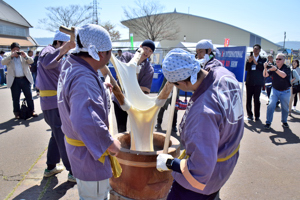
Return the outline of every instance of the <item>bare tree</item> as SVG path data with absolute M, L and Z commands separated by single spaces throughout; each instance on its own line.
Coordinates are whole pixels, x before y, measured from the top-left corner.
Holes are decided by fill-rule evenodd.
M 76 26 L 74 27 L 81 26 L 86 24 L 90 24 L 94 21 L 92 21 L 93 17 L 93 6 L 91 5 L 86 5 L 82 6 L 78 5 L 70 5 L 66 7 L 46 7 L 47 13 L 47 17 L 42 19 L 38 20 L 41 25 L 39 28 L 43 28 L 49 31 L 55 32 L 61 25 L 63 25 L 67 27 Z M 119 31 L 115 30 L 114 31 L 115 26 L 111 24 L 109 23 L 111 22 L 105 22 L 103 26 L 106 30 L 110 33 L 112 40 L 116 40 L 120 39 L 120 35 Z
M 92 22 L 92 16 L 93 6 L 89 5 L 79 6 L 81 5 L 70 5 L 66 7 L 46 7 L 47 13 L 46 12 L 47 18 L 39 19 L 39 23 L 44 25 L 46 30 L 50 31 L 54 31 L 58 30 L 59 26 L 63 25 L 67 27 L 84 25 Z
M 149 2 L 150 1 L 143 1 L 139 0 L 134 3 L 136 3 L 137 8 L 128 8 L 130 9 L 123 8 L 124 14 L 127 19 L 126 21 L 123 21 L 123 23 L 132 30 L 138 36 L 145 39 L 150 39 L 153 41 L 170 40 L 174 40 L 178 38 L 178 32 L 181 30 L 175 22 L 178 18 L 177 16 L 171 13 L 169 14 L 162 14 L 164 7 L 157 2 L 153 1 Z
M 111 39 L 113 41 L 118 40 L 120 39 L 120 35 L 119 31 L 114 30 L 115 26 L 113 25 L 108 21 L 109 22 L 105 22 L 105 23 L 101 25 L 110 33 Z

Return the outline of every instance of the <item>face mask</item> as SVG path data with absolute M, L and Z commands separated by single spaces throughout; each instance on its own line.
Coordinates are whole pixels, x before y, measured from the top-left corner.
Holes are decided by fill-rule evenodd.
M 207 54 L 205 54 L 204 58 L 199 60 L 202 66 L 206 66 L 204 65 L 210 60 L 210 56 Z

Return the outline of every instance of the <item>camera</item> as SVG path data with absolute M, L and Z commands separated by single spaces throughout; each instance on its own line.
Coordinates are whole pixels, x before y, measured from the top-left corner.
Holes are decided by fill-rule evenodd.
M 19 55 L 21 55 L 21 52 L 15 52 Z
M 272 63 L 268 63 L 267 68 L 268 69 L 272 68 Z
M 253 56 L 253 52 L 250 52 L 250 56 Z

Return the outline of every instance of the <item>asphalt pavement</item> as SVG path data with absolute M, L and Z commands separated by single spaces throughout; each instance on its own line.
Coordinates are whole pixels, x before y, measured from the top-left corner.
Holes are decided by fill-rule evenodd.
M 300 112 L 294 112 L 292 117 L 288 116 L 288 122 L 291 128 L 283 128 L 281 125 L 281 115 L 280 108 L 276 108 L 272 125 L 270 131 L 263 128 L 266 117 L 267 99 L 266 94 L 262 91 L 261 98 L 261 120 L 257 121 L 249 121 L 245 120 L 244 136 L 241 143 L 240 152 L 240 157 L 237 165 L 232 175 L 220 192 L 220 199 L 225 200 L 247 199 L 260 200 L 286 200 L 300 199 L 300 193 L 299 189 L 300 181 L 300 172 L 299 168 L 300 164 L 300 128 L 299 124 L 300 120 Z M 50 135 L 50 129 L 44 121 L 40 109 L 39 100 L 36 96 L 34 102 L 39 117 L 24 121 L 13 119 L 12 107 L 12 103 L 9 89 L 3 86 L 0 90 L 0 103 L 1 107 L 0 120 L 0 178 L 0 199 L 28 200 L 37 199 L 79 199 L 77 191 L 77 185 L 73 183 L 67 182 L 67 171 L 65 170 L 61 173 L 49 178 L 43 178 L 46 159 L 47 146 Z M 162 126 L 163 130 L 167 128 L 168 110 L 165 114 Z M 178 117 L 178 125 L 184 112 L 179 110 Z M 245 107 L 245 93 L 243 97 L 244 109 Z M 175 137 L 179 138 L 178 134 L 172 133 Z M 296 110 L 300 110 L 299 102 Z

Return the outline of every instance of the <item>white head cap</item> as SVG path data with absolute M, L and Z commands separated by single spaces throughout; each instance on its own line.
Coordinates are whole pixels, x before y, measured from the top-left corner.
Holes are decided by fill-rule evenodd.
M 197 43 L 196 48 L 197 49 L 211 49 L 212 52 L 215 52 L 215 54 L 220 55 L 220 51 L 213 45 L 211 40 L 204 39 L 202 40 L 201 40 Z
M 100 61 L 100 57 L 98 56 L 98 52 L 102 52 L 111 50 L 112 48 L 112 44 L 110 36 L 107 30 L 106 30 L 102 27 L 98 25 L 93 24 L 89 24 L 81 27 L 76 28 L 75 31 L 75 38 L 77 41 L 77 35 L 79 35 L 80 41 L 83 47 L 81 49 L 78 45 L 78 40 L 76 47 L 73 51 L 75 53 L 84 52 L 88 52 L 90 56 L 94 58 L 96 60 Z
M 197 49 L 209 49 L 213 50 L 214 48 L 213 44 L 212 44 L 211 40 L 203 39 L 204 40 L 201 40 L 197 43 L 196 48 Z
M 195 59 L 195 55 L 188 52 L 184 50 L 177 48 L 172 50 L 166 55 L 166 56 L 163 62 L 162 67 L 162 71 L 166 79 L 170 82 L 175 82 L 184 80 L 188 78 L 189 77 L 191 77 L 191 84 L 195 84 L 197 80 L 197 75 L 201 68 L 200 65 L 200 61 L 199 61 Z
M 61 41 L 66 42 L 70 40 L 70 36 L 64 33 L 59 31 L 58 29 L 56 32 L 53 40 L 56 41 Z

